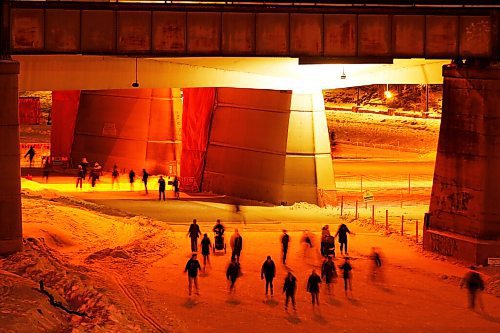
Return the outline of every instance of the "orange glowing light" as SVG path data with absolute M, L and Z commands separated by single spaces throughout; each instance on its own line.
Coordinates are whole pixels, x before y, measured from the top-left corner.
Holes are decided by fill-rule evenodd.
M 388 99 L 392 99 L 394 96 L 392 92 L 388 90 L 387 89 L 384 93 L 385 98 Z

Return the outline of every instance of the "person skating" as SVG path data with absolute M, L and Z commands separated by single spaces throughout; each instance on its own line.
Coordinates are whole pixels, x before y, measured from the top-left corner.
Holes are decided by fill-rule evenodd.
M 175 199 L 179 199 L 180 195 L 179 188 L 180 184 L 179 183 L 179 178 L 176 176 L 175 175 L 172 184 L 174 192 L 174 195 Z
M 275 264 L 271 257 L 272 256 L 267 256 L 266 260 L 263 264 L 261 270 L 261 279 L 265 279 L 266 285 L 265 289 L 265 293 L 266 297 L 268 294 L 269 288 L 270 290 L 270 295 L 273 296 L 273 280 L 275 276 L 276 272 L 276 269 Z
M 43 167 L 43 177 L 41 178 L 44 178 L 46 183 L 48 182 L 48 180 L 51 168 L 50 157 L 45 157 L 45 159 Z
M 330 295 L 331 291 L 331 284 L 333 283 L 337 276 L 336 268 L 334 263 L 333 260 L 333 256 L 328 254 L 328 258 L 324 260 L 321 270 L 321 276 L 324 280 L 326 284 L 327 288 L 327 291 Z
M 134 171 L 134 170 L 131 169 L 129 173 L 130 190 L 131 191 L 135 190 L 134 189 L 134 184 L 136 175 Z
M 338 241 L 340 246 L 340 251 L 342 255 L 344 251 L 346 255 L 348 255 L 347 240 L 347 233 L 351 234 L 350 230 L 348 228 L 345 224 L 341 224 L 338 229 L 336 233 L 335 237 L 338 237 Z
M 148 186 L 147 188 L 148 182 L 149 174 L 144 168 L 142 171 L 142 181 L 144 185 L 146 195 L 147 193 L 148 195 Z
M 480 299 L 479 292 L 484 290 L 484 282 L 479 272 L 477 271 L 475 266 L 470 266 L 470 270 L 466 273 L 461 283 L 461 289 L 465 285 L 468 291 L 468 303 L 471 310 L 475 309 L 476 302 L 476 298 Z M 484 310 L 482 302 L 479 302 L 482 309 Z
M 288 235 L 286 230 L 283 230 L 283 235 L 281 236 L 282 254 L 282 261 L 285 266 L 286 264 L 287 255 L 290 239 L 289 235 Z
M 97 180 L 99 180 L 99 179 L 102 174 L 102 167 L 96 162 L 91 172 L 91 181 L 92 187 L 95 187 Z
M 186 264 L 184 272 L 188 272 L 188 287 L 189 297 L 190 295 L 191 297 L 193 284 L 194 284 L 196 290 L 196 294 L 199 295 L 198 274 L 198 273 L 201 269 L 200 263 L 197 259 L 197 254 L 193 253 L 191 257 Z
M 230 240 L 230 245 L 232 249 L 232 254 L 231 258 L 235 258 L 239 261 L 241 255 L 242 247 L 242 237 L 239 232 L 236 228 Z
M 29 150 L 28 150 L 24 156 L 24 158 L 29 157 L 29 168 L 32 168 L 33 161 L 34 157 L 36 154 L 34 147 L 35 146 L 30 146 Z
M 293 307 L 293 310 L 296 311 L 296 307 L 295 296 L 296 292 L 297 280 L 295 276 L 290 272 L 289 271 L 285 279 L 283 289 L 283 294 L 284 292 L 286 298 L 285 301 L 285 310 L 288 310 L 288 306 L 290 299 Z
M 198 224 L 197 226 L 197 220 L 195 219 L 193 219 L 192 223 L 190 226 L 188 231 L 187 236 L 189 236 L 191 240 L 191 251 L 193 252 L 197 252 L 197 240 L 200 235 L 201 237 L 201 232 L 199 226 Z
M 210 261 L 210 257 L 211 243 L 210 239 L 206 233 L 205 233 L 201 241 L 201 251 L 203 258 L 203 272 L 204 270 L 205 272 L 207 263 L 208 263 L 209 266 L 211 266 Z
M 235 283 L 237 279 L 241 274 L 241 268 L 240 263 L 235 259 L 237 258 L 231 258 L 231 261 L 226 271 L 226 279 L 230 282 L 229 291 L 230 294 L 235 292 Z
M 114 164 L 111 175 L 112 177 L 112 188 L 114 188 L 115 181 L 117 184 L 118 189 L 119 187 L 119 172 L 118 168 L 116 164 Z
M 82 189 L 83 179 L 85 178 L 82 165 L 78 165 L 77 179 L 76 182 L 76 188 L 80 187 L 80 189 Z
M 88 171 L 89 162 L 88 162 L 86 157 L 83 157 L 80 164 L 82 166 L 83 176 L 83 180 L 85 180 L 87 175 Z
M 344 288 L 346 297 L 348 294 L 348 290 L 352 295 L 352 275 L 351 270 L 352 272 L 352 267 L 349 261 L 349 257 L 345 257 L 344 263 L 339 267 L 343 272 Z
M 160 175 L 158 182 L 159 198 L 159 200 L 161 200 L 163 196 L 163 201 L 167 200 L 165 198 L 166 183 L 162 176 Z
M 308 279 L 307 286 L 307 293 L 308 291 L 311 295 L 313 308 L 315 305 L 319 306 L 319 299 L 320 285 L 322 281 L 319 275 L 317 274 L 315 269 L 313 269 L 311 274 Z
M 326 241 L 328 236 L 329 237 L 331 236 L 330 232 L 329 227 L 328 225 L 324 225 L 322 229 L 321 239 L 320 250 L 322 256 L 325 257 L 328 255 L 327 250 L 328 246 Z

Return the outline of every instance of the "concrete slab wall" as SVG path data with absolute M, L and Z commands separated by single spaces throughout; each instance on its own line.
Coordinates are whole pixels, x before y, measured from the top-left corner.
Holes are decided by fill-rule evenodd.
M 107 170 L 111 169 L 115 163 L 121 168 L 133 168 L 136 172 L 144 168 L 153 173 L 167 173 L 169 161 L 180 161 L 181 145 L 182 103 L 179 89 L 133 89 L 128 90 L 116 90 L 82 91 L 79 108 L 72 151 L 72 160 L 78 162 L 85 156 L 89 161 L 98 162 Z
M 497 143 L 500 139 L 500 110 L 498 106 L 500 102 L 500 66 L 479 67 L 469 66 L 458 67 L 451 65 L 444 68 L 443 114 L 441 124 L 430 208 L 431 215 L 424 238 L 424 248 L 441 252 L 441 248 L 447 248 L 444 254 L 470 261 L 486 262 L 487 257 L 500 256 L 500 205 L 498 205 L 497 194 L 500 190 L 500 150 Z M 454 246 L 441 246 L 440 243 L 455 244 Z M 469 245 L 462 246 L 463 241 Z M 443 241 L 443 237 L 451 240 Z
M 202 187 L 204 190 L 275 203 L 285 202 L 289 204 L 301 201 L 318 203 L 318 188 L 334 191 L 333 171 L 322 96 L 320 92 L 316 94 L 301 94 L 288 91 L 280 91 L 249 89 L 217 88 L 216 102 Z

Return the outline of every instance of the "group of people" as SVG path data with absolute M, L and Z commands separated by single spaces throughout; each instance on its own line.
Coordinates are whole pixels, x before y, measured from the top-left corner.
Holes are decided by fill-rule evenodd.
M 76 187 L 81 189 L 83 186 L 83 181 L 86 180 L 88 174 L 88 180 L 91 181 L 92 187 L 95 187 L 97 182 L 103 174 L 102 165 L 101 167 L 97 161 L 92 168 L 86 158 L 87 157 L 83 157 L 78 167 L 76 183 Z M 158 180 L 159 201 L 160 200 L 166 201 L 166 182 L 163 176 L 161 174 Z M 116 185 L 119 189 L 119 180 L 120 172 L 118 167 L 115 163 L 111 172 L 111 184 L 113 189 Z M 174 191 L 174 195 L 177 200 L 179 197 L 179 178 L 175 175 L 172 180 L 167 183 L 172 186 Z M 145 193 L 149 195 L 148 186 L 148 182 L 150 175 L 145 169 L 142 169 L 142 175 L 141 180 L 144 186 Z M 130 186 L 130 191 L 134 191 L 134 184 L 136 180 L 136 173 L 132 168 L 128 174 Z
M 192 254 L 184 269 L 188 276 L 188 290 L 190 297 L 194 287 L 196 294 L 199 295 L 198 272 L 206 270 L 206 266 L 210 264 L 210 251 L 216 251 L 207 233 L 202 234 L 196 219 L 193 219 L 186 236 L 190 238 L 190 245 Z M 332 285 L 337 279 L 337 268 L 331 254 L 325 254 L 325 258 L 321 266 L 321 276 L 313 269 L 307 281 L 306 289 L 310 294 L 313 307 L 319 305 L 320 284 L 325 282 L 328 294 L 332 293 Z M 231 238 L 230 244 L 232 253 L 230 262 L 226 270 L 226 277 L 228 281 L 230 294 L 234 294 L 236 281 L 241 274 L 241 266 L 240 262 L 243 242 L 241 235 L 236 228 Z M 274 296 L 274 280 L 276 276 L 276 265 L 271 256 L 267 256 L 261 267 L 260 274 L 261 279 L 265 281 L 265 296 Z M 282 291 L 285 296 L 285 308 L 287 311 L 290 301 L 295 311 L 296 305 L 295 297 L 297 289 L 297 277 L 288 269 L 283 285 Z M 338 268 L 342 273 L 342 277 L 344 281 L 344 289 L 347 297 L 348 291 L 352 293 L 351 272 L 353 268 L 350 262 L 350 258 L 346 256 L 343 263 Z M 287 230 L 283 230 L 280 240 L 282 252 L 282 262 L 286 267 L 286 263 L 290 240 Z M 347 253 L 347 233 L 351 233 L 345 224 L 342 224 L 336 234 L 339 238 L 339 242 L 343 244 L 341 252 Z M 226 230 L 218 219 L 212 230 L 216 237 L 223 237 Z M 203 258 L 203 268 L 198 259 L 198 243 L 200 243 L 201 251 Z M 322 236 L 329 236 L 328 225 L 323 228 Z M 308 246 L 313 246 L 312 239 L 302 241 Z M 379 255 L 377 261 L 381 264 L 381 260 Z

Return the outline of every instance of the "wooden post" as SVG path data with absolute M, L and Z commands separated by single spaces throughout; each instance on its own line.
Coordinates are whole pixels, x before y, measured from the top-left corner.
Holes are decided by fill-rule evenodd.
M 402 215 L 401 218 L 401 236 L 405 235 L 404 234 L 404 215 Z
M 418 243 L 418 231 L 419 233 L 418 226 L 418 219 L 416 222 L 416 243 Z
M 386 230 L 390 229 L 388 227 L 388 210 L 386 210 L 386 214 L 385 223 Z
M 340 216 L 343 216 L 343 202 L 344 204 L 343 200 L 343 196 L 341 196 L 341 201 L 340 212 Z
M 411 192 L 411 177 L 409 173 L 408 175 L 408 194 L 412 193 Z
M 358 202 L 356 199 L 355 212 L 355 218 L 357 221 L 358 217 Z
M 374 225 L 375 221 L 375 212 L 374 205 L 372 205 L 372 225 Z

